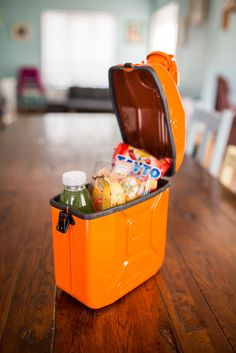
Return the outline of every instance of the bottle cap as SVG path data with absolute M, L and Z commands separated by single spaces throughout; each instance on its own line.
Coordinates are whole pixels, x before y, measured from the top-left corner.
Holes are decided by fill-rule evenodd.
M 80 186 L 86 184 L 86 173 L 82 171 L 71 171 L 63 173 L 62 177 L 62 181 L 64 186 Z

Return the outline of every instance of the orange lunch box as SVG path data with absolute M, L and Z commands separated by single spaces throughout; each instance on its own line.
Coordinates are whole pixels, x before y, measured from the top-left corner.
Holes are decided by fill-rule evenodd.
M 169 183 L 168 179 L 159 179 L 158 184 L 158 189 L 150 194 L 122 205 L 88 215 L 69 208 L 59 202 L 59 195 L 49 200 L 52 207 L 52 230 L 54 255 L 55 277 L 57 286 L 91 308 L 100 308 L 112 303 L 154 275 L 160 268 L 163 262 L 165 251 L 168 205 Z M 144 150 L 157 157 L 169 157 L 173 159 L 173 164 L 165 176 L 172 176 L 179 168 L 183 160 L 185 144 L 185 115 L 177 87 L 178 75 L 176 64 L 172 56 L 161 52 L 154 52 L 148 55 L 146 63 L 136 64 L 128 63 L 111 67 L 109 71 L 109 86 L 115 112 L 124 142 Z

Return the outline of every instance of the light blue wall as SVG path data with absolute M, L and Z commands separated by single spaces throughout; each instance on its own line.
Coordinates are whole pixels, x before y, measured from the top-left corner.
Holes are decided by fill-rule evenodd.
M 172 0 L 0 0 L 0 77 L 13 76 L 20 65 L 35 65 L 40 66 L 40 15 L 44 9 L 68 9 L 77 10 L 108 11 L 114 14 L 117 20 L 117 36 L 116 41 L 117 45 L 116 62 L 137 62 L 145 58 L 149 46 L 148 35 L 151 13 Z M 197 28 L 189 28 L 186 46 L 177 49 L 177 61 L 180 73 L 180 89 L 183 94 L 198 97 L 203 97 L 205 101 L 212 105 L 214 93 L 214 80 L 217 74 L 222 74 L 229 79 L 232 89 L 232 97 L 236 102 L 236 14 L 232 15 L 230 29 L 224 32 L 220 26 L 223 0 L 210 0 L 207 19 L 204 25 Z M 131 44 L 126 42 L 124 37 L 125 25 L 129 19 L 142 19 L 145 23 L 145 42 L 141 44 Z M 33 36 L 30 42 L 22 43 L 11 40 L 9 32 L 11 24 L 17 21 L 29 22 L 32 27 Z M 188 10 L 188 0 L 177 0 L 180 6 L 180 16 L 186 15 Z
M 180 89 L 183 94 L 202 98 L 210 108 L 213 108 L 215 97 L 215 80 L 217 75 L 222 74 L 228 79 L 232 90 L 232 98 L 236 103 L 236 12 L 231 17 L 231 22 L 228 31 L 223 31 L 221 27 L 223 0 L 206 0 L 206 20 L 204 24 L 196 28 L 188 28 L 187 42 L 186 46 L 177 49 L 176 57 L 180 74 Z M 175 0 L 179 3 L 180 9 L 180 16 L 186 15 L 188 10 L 188 0 Z M 172 0 L 152 0 L 152 11 L 155 10 L 171 1 Z
M 209 108 L 213 108 L 215 101 L 215 91 L 214 89 L 217 75 L 223 75 L 229 82 L 231 89 L 231 98 L 236 104 L 236 13 L 233 13 L 230 18 L 230 24 L 228 29 L 224 31 L 221 27 L 223 0 L 215 0 L 211 2 L 209 14 L 209 34 L 207 40 L 207 44 L 208 58 L 206 68 L 206 73 L 204 80 L 203 98 Z
M 148 35 L 148 30 L 150 15 L 150 4 L 149 0 L 0 0 L 0 77 L 10 76 L 14 75 L 17 69 L 22 65 L 33 65 L 40 66 L 40 17 L 43 10 L 48 9 L 61 9 L 80 10 L 105 11 L 113 13 L 117 20 L 117 36 L 116 40 L 117 46 L 116 59 L 117 63 L 126 61 L 137 62 L 144 59 L 147 51 Z M 143 20 L 145 23 L 145 42 L 140 44 L 130 44 L 125 41 L 125 27 L 128 20 Z M 17 42 L 12 40 L 10 36 L 10 27 L 13 22 L 29 22 L 32 27 L 32 40 L 28 42 Z
M 189 95 L 198 98 L 201 94 L 203 86 L 203 80 L 205 73 L 205 68 L 207 57 L 207 43 L 206 39 L 208 31 L 208 23 L 206 22 L 201 26 L 194 28 L 188 27 L 187 31 L 186 44 L 185 46 L 177 48 L 176 57 L 177 62 L 180 75 L 180 91 L 185 95 Z M 179 16 L 183 18 L 187 16 L 188 12 L 188 0 L 175 0 L 179 5 Z M 152 10 L 154 11 L 163 6 L 174 0 L 152 0 Z M 208 1 L 206 0 L 206 9 L 208 10 Z

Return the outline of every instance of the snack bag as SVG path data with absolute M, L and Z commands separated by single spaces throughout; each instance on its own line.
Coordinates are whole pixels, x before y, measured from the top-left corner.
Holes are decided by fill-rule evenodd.
M 121 184 L 125 192 L 126 200 L 127 201 L 146 195 L 152 191 L 156 190 L 158 181 L 157 180 L 163 176 L 170 167 L 172 163 L 172 158 L 161 158 L 160 160 L 154 157 L 148 153 L 142 150 L 140 150 L 130 145 L 124 143 L 120 143 L 115 149 L 113 156 L 113 168 L 117 169 L 120 163 L 126 163 L 130 164 L 130 171 L 129 175 L 126 179 L 122 180 Z
M 164 158 L 158 159 L 154 157 L 148 153 L 142 150 L 140 150 L 130 145 L 124 143 L 120 143 L 115 149 L 113 156 L 113 164 L 116 165 L 117 161 L 121 161 L 125 162 L 132 163 L 132 169 L 131 174 L 138 175 L 140 179 L 145 180 L 149 179 L 157 180 L 165 175 L 166 172 L 170 167 L 172 163 L 172 158 Z
M 113 172 L 112 164 L 108 162 L 104 161 L 100 161 L 96 164 L 95 171 L 95 175 L 93 178 L 92 192 L 92 196 L 93 206 L 95 211 L 99 211 L 104 210 L 108 208 L 124 204 L 125 202 L 125 194 L 123 189 L 119 181 L 124 177 L 119 174 Z
M 104 210 L 108 208 L 124 204 L 125 202 L 125 196 L 124 191 L 120 183 L 116 181 L 108 180 L 106 178 L 102 177 L 94 177 L 96 178 L 92 194 L 93 206 L 95 210 L 95 211 L 99 211 Z
M 170 158 L 163 158 L 159 160 L 146 152 L 133 147 L 124 143 L 120 143 L 115 149 L 113 156 L 112 163 L 105 161 L 99 161 L 96 165 L 95 169 L 92 196 L 94 211 L 100 211 L 115 206 L 121 205 L 145 195 L 157 189 L 158 179 L 162 177 L 171 165 L 172 161 Z

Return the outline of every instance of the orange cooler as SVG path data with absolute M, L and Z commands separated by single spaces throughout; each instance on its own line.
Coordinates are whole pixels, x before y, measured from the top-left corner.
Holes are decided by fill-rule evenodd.
M 158 184 L 158 189 L 148 195 L 119 206 L 91 214 L 84 214 L 70 209 L 59 202 L 59 195 L 49 200 L 52 207 L 52 229 L 54 254 L 55 276 L 57 286 L 91 308 L 101 308 L 114 302 L 157 273 L 163 263 L 165 251 L 168 205 L 169 183 L 168 179 L 159 179 Z M 165 175 L 171 177 L 179 168 L 183 159 L 185 144 L 185 115 L 177 87 L 178 75 L 176 64 L 172 56 L 161 52 L 154 52 L 148 55 L 146 63 L 136 64 L 128 63 L 111 67 L 109 71 L 109 84 L 113 105 L 124 142 L 146 151 L 158 158 L 163 157 L 169 157 L 173 159 L 173 165 Z

